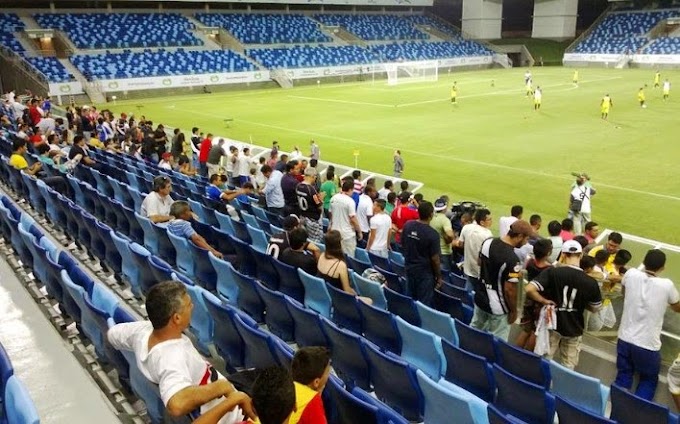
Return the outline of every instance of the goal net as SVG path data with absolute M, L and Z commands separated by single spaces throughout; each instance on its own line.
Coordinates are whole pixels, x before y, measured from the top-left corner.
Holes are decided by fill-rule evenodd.
M 395 85 L 408 83 L 425 82 L 434 82 L 438 80 L 438 61 L 433 60 L 429 61 L 419 61 L 384 64 L 387 75 L 387 81 L 388 85 Z

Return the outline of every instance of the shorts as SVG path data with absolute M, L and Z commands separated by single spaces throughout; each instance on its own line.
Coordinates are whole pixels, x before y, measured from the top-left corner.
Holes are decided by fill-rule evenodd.
M 323 226 L 321 220 L 313 220 L 315 219 L 305 217 L 303 220 L 303 224 L 308 234 L 308 238 L 312 241 L 316 243 L 323 243 Z

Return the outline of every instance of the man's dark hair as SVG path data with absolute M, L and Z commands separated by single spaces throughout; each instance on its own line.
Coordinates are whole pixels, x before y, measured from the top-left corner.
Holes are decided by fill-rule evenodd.
M 318 164 L 318 160 L 316 159 L 311 159 L 309 163 L 309 166 L 313 168 L 316 168 Z
M 369 196 L 376 191 L 374 187 L 370 185 L 368 185 L 364 188 L 363 192 L 365 195 L 369 195 Z
M 580 263 L 580 267 L 583 271 L 590 268 L 594 268 L 596 264 L 596 259 L 590 256 L 586 255 L 581 258 Z
M 632 259 L 632 255 L 628 250 L 622 249 L 616 253 L 616 254 L 613 261 L 613 264 L 617 266 L 624 266 Z
M 424 197 L 422 194 L 423 193 L 417 193 L 413 195 L 413 199 L 418 203 L 422 202 Z
M 518 218 L 523 212 L 523 207 L 520 205 L 513 205 L 511 209 L 511 215 Z
M 297 160 L 293 160 L 288 162 L 287 161 L 285 168 L 286 173 L 290 172 L 295 168 L 297 167 L 298 162 Z
M 608 240 L 613 242 L 617 244 L 621 244 L 623 241 L 622 235 L 620 233 L 616 232 L 612 232 L 608 237 Z
M 533 251 L 535 259 L 543 259 L 551 254 L 553 247 L 551 239 L 540 239 L 536 241 L 533 247 Z
M 199 129 L 198 127 L 193 127 L 192 129 L 192 133 L 196 133 Z
M 76 135 L 73 140 L 73 144 L 75 145 L 84 140 L 84 137 L 81 135 Z
M 283 162 L 287 161 L 289 156 L 286 154 L 281 154 L 279 158 L 280 158 L 280 161 L 285 161 Z
M 265 164 L 265 165 L 262 166 L 260 170 L 262 174 L 266 174 L 272 172 L 272 170 L 271 166 Z
M 595 227 L 599 225 L 596 222 L 592 221 L 591 221 L 587 223 L 586 223 L 585 227 L 585 231 L 590 231 Z
M 272 367 L 262 370 L 256 379 L 252 387 L 252 402 L 261 424 L 281 424 L 294 411 L 296 400 L 295 387 L 291 374 L 286 368 L 280 367 Z
M 574 223 L 572 219 L 568 218 L 566 218 L 562 220 L 561 224 L 562 230 L 566 231 L 570 231 L 573 230 Z
M 292 360 L 291 367 L 293 380 L 304 385 L 308 385 L 318 378 L 322 377 L 326 369 L 330 362 L 330 352 L 327 347 L 317 346 L 307 346 L 299 349 L 295 354 Z
M 542 222 L 542 220 L 541 216 L 537 214 L 534 214 L 530 216 L 529 223 L 533 226 L 538 224 Z
M 250 182 L 245 182 L 242 186 L 241 188 L 244 189 L 248 189 L 253 190 L 254 188 L 253 184 Z
M 485 208 L 482 208 L 475 211 L 474 218 L 474 219 L 476 223 L 481 225 L 481 221 L 482 222 L 491 214 L 490 210 Z
M 404 191 L 408 190 L 409 182 L 405 180 L 403 180 L 402 182 L 401 180 L 400 187 L 403 192 Z
M 43 143 L 39 143 L 35 148 L 38 154 L 42 155 L 50 151 L 50 147 L 47 144 Z
M 26 141 L 22 139 L 18 139 L 18 138 L 14 140 L 12 145 L 13 151 L 17 151 L 23 147 L 27 146 L 26 145 Z
M 380 209 L 384 211 L 386 206 L 386 201 L 383 199 L 377 199 L 373 202 L 376 204 L 377 204 Z
M 608 261 L 609 255 L 609 254 L 605 249 L 601 249 L 596 252 L 594 258 L 597 264 L 604 264 Z
M 185 286 L 180 281 L 170 281 L 160 282 L 152 287 L 146 296 L 146 300 L 145 304 L 148 317 L 154 329 L 158 330 L 166 326 L 172 316 L 182 308 L 182 299 L 186 292 Z
M 361 175 L 361 171 L 359 170 L 354 170 L 352 173 L 352 178 L 354 179 L 358 179 Z
M 558 221 L 554 220 L 548 224 L 548 231 L 549 235 L 554 237 L 559 236 L 562 229 L 562 225 Z
M 388 180 L 384 182 L 384 188 L 387 189 L 391 189 L 393 186 L 394 185 L 392 180 Z
M 353 189 L 354 185 L 352 181 L 344 180 L 342 184 L 342 191 L 345 192 L 349 191 Z
M 219 180 L 220 180 L 220 175 L 216 173 L 211 175 L 209 181 L 211 184 Z
M 583 248 L 585 248 L 589 243 L 586 237 L 582 235 L 578 235 L 574 237 L 573 240 L 578 242 L 581 246 Z
M 394 192 L 389 192 L 387 196 L 387 202 L 391 204 L 394 204 L 396 200 L 397 196 L 398 195 Z
M 335 177 L 334 171 L 332 170 L 328 170 L 326 176 L 326 180 L 331 181 L 333 181 Z
M 176 135 L 180 132 L 180 128 L 176 128 L 173 130 L 173 134 Z
M 666 256 L 664 252 L 658 249 L 652 249 L 647 252 L 643 261 L 646 270 L 654 272 L 658 271 L 665 266 Z
M 302 249 L 307 241 L 308 235 L 307 231 L 303 228 L 299 227 L 292 230 L 289 234 L 289 241 L 291 249 L 298 250 Z
M 418 212 L 420 220 L 425 220 L 429 219 L 433 216 L 434 210 L 433 204 L 427 201 L 423 201 L 419 203 L 418 208 Z

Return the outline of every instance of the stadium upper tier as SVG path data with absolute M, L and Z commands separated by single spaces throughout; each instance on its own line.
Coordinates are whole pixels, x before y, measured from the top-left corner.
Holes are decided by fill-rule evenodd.
M 266 67 L 271 69 L 350 65 L 368 64 L 374 61 L 373 55 L 366 49 L 356 46 L 320 46 L 316 47 L 308 46 L 297 46 L 288 48 L 269 48 L 249 49 L 246 53 L 251 57 Z
M 114 13 L 91 13 L 86 14 L 37 14 L 33 16 L 41 27 L 57 29 L 66 32 L 77 48 L 84 49 L 151 47 L 178 46 L 188 46 L 203 45 L 202 41 L 196 38 L 190 31 L 193 27 L 192 23 L 179 14 L 167 13 L 158 14 Z
M 593 30 L 591 34 L 576 46 L 573 53 L 611 54 L 636 53 L 649 40 L 644 36 L 661 21 L 673 17 L 680 17 L 680 10 L 661 10 L 657 11 L 614 13 L 609 15 Z
M 29 63 L 46 77 L 49 82 L 56 83 L 64 82 L 73 80 L 74 78 L 59 60 L 53 57 L 35 57 L 26 59 Z
M 255 71 L 256 67 L 238 54 L 229 50 L 191 51 L 185 51 L 181 48 L 173 52 L 162 50 L 154 52 L 148 51 L 136 53 L 128 52 L 117 54 L 77 55 L 72 57 L 71 61 L 88 80 L 158 76 L 197 74 L 221 72 Z
M 460 33 L 453 27 L 446 24 L 438 20 L 425 15 L 412 15 L 408 16 L 404 16 L 401 18 L 410 22 L 414 25 L 424 25 L 432 27 L 452 37 L 460 37 Z
M 224 28 L 230 32 L 243 43 L 248 44 L 300 43 L 328 42 L 333 40 L 320 30 L 317 23 L 303 15 L 265 14 L 216 14 L 198 13 L 195 18 L 207 26 L 215 26 Z
M 0 13 L 0 46 L 3 46 L 17 53 L 22 54 L 26 51 L 21 44 L 16 40 L 13 34 L 14 32 L 23 30 L 25 26 L 18 16 L 16 14 L 8 13 Z
M 418 30 L 411 19 L 397 15 L 358 15 L 336 14 L 318 14 L 313 17 L 327 26 L 340 26 L 359 37 L 365 40 L 406 40 L 425 39 L 429 38 L 426 34 Z
M 678 54 L 680 51 L 680 37 L 660 37 L 652 42 L 643 50 L 643 54 L 665 54 L 663 55 Z
M 479 43 L 469 40 L 464 40 L 459 42 L 433 42 L 419 41 L 374 45 L 370 47 L 374 54 L 382 61 L 413 60 L 419 60 L 440 59 L 467 56 L 480 56 L 493 54 L 493 52 L 483 45 Z

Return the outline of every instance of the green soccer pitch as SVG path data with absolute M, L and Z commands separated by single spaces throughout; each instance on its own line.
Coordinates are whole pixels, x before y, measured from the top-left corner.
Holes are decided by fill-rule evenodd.
M 593 200 L 593 219 L 607 228 L 673 244 L 680 245 L 680 168 L 676 167 L 680 154 L 680 72 L 663 72 L 661 77 L 679 85 L 671 90 L 670 101 L 663 102 L 660 88 L 653 89 L 654 70 L 581 69 L 578 88 L 572 84 L 573 68 L 532 68 L 534 85 L 543 88 L 543 109 L 535 113 L 532 100 L 525 97 L 523 69 L 459 72 L 440 70 L 439 81 L 388 86 L 384 79 L 357 83 L 308 85 L 286 90 L 280 88 L 123 101 L 105 105 L 114 111 L 141 114 L 157 123 L 180 128 L 189 136 L 192 125 L 204 131 L 269 147 L 275 138 L 285 151 L 297 144 L 306 155 L 312 138 L 320 145 L 322 159 L 352 166 L 356 149 L 360 150 L 359 167 L 391 175 L 393 150 L 400 149 L 405 162 L 404 177 L 425 182 L 423 192 L 429 200 L 446 193 L 454 200 L 478 200 L 489 206 L 497 223 L 497 217 L 508 214 L 512 204 L 523 204 L 525 219 L 535 212 L 543 216 L 543 233 L 549 221 L 566 217 L 572 170 L 588 172 L 598 193 Z M 613 105 L 608 122 L 600 118 L 599 102 L 605 93 L 611 94 Z M 647 109 L 638 106 L 637 90 L 646 84 Z M 458 87 L 458 105 L 450 104 L 450 87 L 455 80 Z M 235 119 L 227 128 L 224 118 Z

